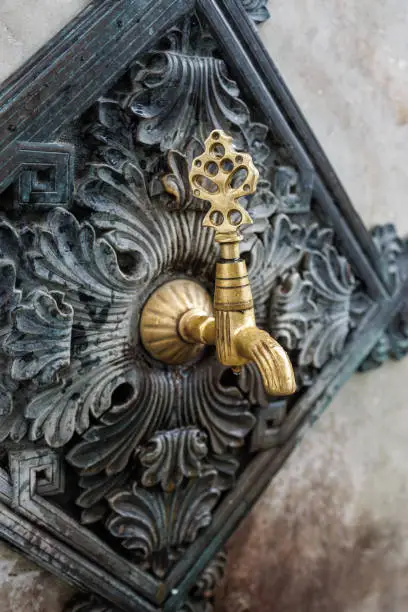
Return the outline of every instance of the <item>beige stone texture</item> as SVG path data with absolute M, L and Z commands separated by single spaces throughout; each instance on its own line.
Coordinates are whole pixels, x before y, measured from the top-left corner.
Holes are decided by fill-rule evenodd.
M 400 362 L 389 362 L 378 370 L 354 376 L 342 389 L 321 419 L 303 440 L 230 544 L 230 559 L 226 584 L 216 612 L 402 612 L 408 609 L 408 359 Z M 261 37 L 367 226 L 389 222 L 395 223 L 401 236 L 408 233 L 407 187 L 408 129 L 408 4 L 402 0 L 377 1 L 367 0 L 270 0 L 271 20 L 261 27 Z
M 377 371 L 353 377 L 297 449 L 233 541 L 227 582 L 219 608 L 225 611 L 274 612 L 402 612 L 408 609 L 408 443 L 408 403 L 407 399 L 408 359 L 399 363 L 388 363 Z M 408 233 L 407 195 L 408 189 L 408 3 L 402 0 L 270 0 L 271 20 L 260 28 L 262 38 L 367 226 L 393 221 L 402 235 Z M 83 0 L 2 0 L 0 4 L 0 80 L 4 79 L 87 3 Z M 1 544 L 0 551 L 0 611 L 57 612 L 69 594 L 66 587 Z
M 83 8 L 89 3 L 85 0 L 1 0 L 0 5 L 0 82 L 10 75 L 34 53 L 62 28 Z
M 71 599 L 73 590 L 70 586 L 59 580 L 54 576 L 35 565 L 0 541 L 0 612 L 59 612 L 65 607 L 65 603 Z

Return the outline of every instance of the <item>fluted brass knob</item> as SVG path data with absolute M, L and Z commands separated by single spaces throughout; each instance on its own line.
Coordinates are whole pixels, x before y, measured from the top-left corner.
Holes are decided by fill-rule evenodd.
M 295 378 L 290 360 L 284 349 L 265 331 L 257 328 L 256 323 L 251 289 L 245 261 L 240 257 L 239 244 L 242 238 L 238 230 L 242 225 L 252 223 L 252 219 L 239 202 L 239 198 L 255 192 L 259 174 L 249 154 L 236 151 L 229 136 L 219 130 L 214 130 L 206 141 L 204 153 L 193 160 L 190 175 L 190 182 L 195 196 L 210 203 L 210 208 L 203 221 L 203 225 L 215 229 L 215 239 L 220 245 L 220 258 L 216 267 L 216 272 L 213 314 L 208 295 L 199 285 L 192 281 L 174 281 L 162 286 L 151 296 L 143 312 L 141 322 L 141 335 L 145 346 L 152 355 L 167 363 L 182 363 L 194 357 L 205 344 L 215 344 L 218 358 L 223 365 L 232 367 L 236 371 L 252 360 L 259 369 L 266 392 L 271 395 L 289 395 L 296 391 Z M 168 299 L 171 294 L 175 295 L 174 304 Z

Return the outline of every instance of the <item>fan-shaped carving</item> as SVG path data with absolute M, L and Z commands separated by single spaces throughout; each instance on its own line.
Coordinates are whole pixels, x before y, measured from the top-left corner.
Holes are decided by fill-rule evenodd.
M 215 472 L 210 472 L 198 479 L 192 479 L 184 489 L 177 489 L 171 493 L 151 491 L 141 488 L 135 482 L 130 491 L 121 491 L 112 495 L 110 501 L 113 512 L 106 525 L 112 534 L 121 539 L 124 547 L 151 566 L 156 574 L 164 575 L 170 559 L 176 558 L 186 544 L 193 542 L 200 530 L 210 524 L 212 511 L 220 495 L 219 490 L 213 486 Z

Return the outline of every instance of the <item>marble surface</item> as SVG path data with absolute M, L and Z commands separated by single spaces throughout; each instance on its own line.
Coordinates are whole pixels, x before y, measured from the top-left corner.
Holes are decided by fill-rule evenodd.
M 232 554 L 226 586 L 218 609 L 235 612 L 272 610 L 301 612 L 307 602 L 307 612 L 400 612 L 408 607 L 408 552 L 406 544 L 408 532 L 408 443 L 407 361 L 386 365 L 380 370 L 354 377 L 341 391 L 325 414 L 301 444 L 230 545 Z M 408 121 L 408 4 L 403 0 L 382 2 L 346 0 L 270 0 L 271 20 L 261 27 L 261 36 L 367 226 L 394 221 L 402 234 L 408 233 L 407 195 Z M 0 4 L 0 81 L 6 77 L 87 4 L 85 0 L 3 0 Z M 1 544 L 0 549 L 0 611 L 58 612 L 70 594 L 69 589 Z

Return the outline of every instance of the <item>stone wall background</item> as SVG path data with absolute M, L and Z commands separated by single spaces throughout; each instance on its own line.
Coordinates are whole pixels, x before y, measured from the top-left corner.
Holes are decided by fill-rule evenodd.
M 408 359 L 399 363 L 388 363 L 378 371 L 357 375 L 342 389 L 330 407 L 297 449 L 230 544 L 231 555 L 226 584 L 220 596 L 219 610 L 225 612 L 258 612 L 277 609 L 281 612 L 400 612 L 408 608 L 408 402 L 407 397 Z M 405 0 L 270 0 L 271 20 L 260 27 L 262 38 L 367 226 L 393 221 L 402 235 L 408 234 L 408 216 L 406 200 L 408 189 L 408 6 Z M 0 82 L 4 79 L 88 3 L 84 0 L 2 0 L 0 4 Z M 0 612 L 58 612 L 70 596 L 71 590 L 0 542 Z

